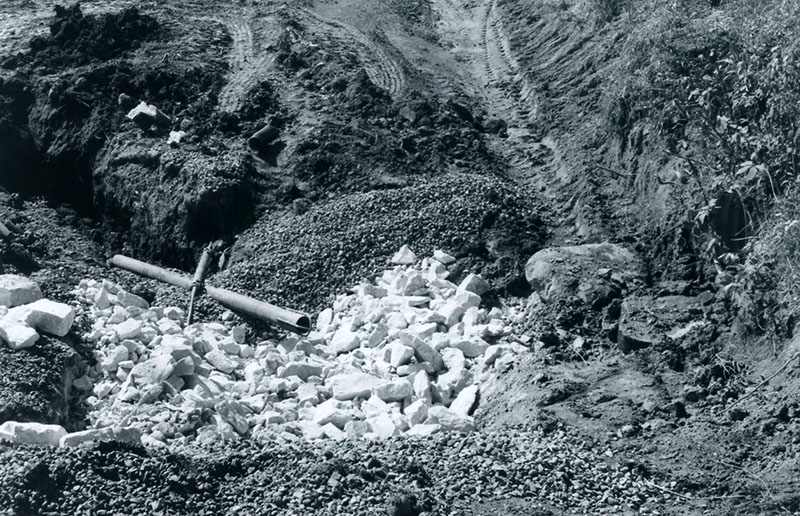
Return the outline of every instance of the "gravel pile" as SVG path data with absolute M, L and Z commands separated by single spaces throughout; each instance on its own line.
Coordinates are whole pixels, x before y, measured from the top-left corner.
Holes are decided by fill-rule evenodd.
M 96 348 L 97 365 L 72 383 L 75 389 L 87 392 L 90 429 L 61 439 L 65 447 L 117 437 L 108 430 L 124 428 L 149 446 L 179 445 L 195 441 L 208 443 L 242 436 L 259 440 L 277 438 L 285 442 L 307 439 L 383 439 L 403 434 L 428 435 L 444 431 L 472 431 L 475 426 L 471 416 L 480 401 L 480 384 L 512 366 L 516 355 L 527 351 L 521 340 L 513 337 L 507 320 L 515 317 L 509 310 L 480 308 L 482 294 L 490 290 L 487 282 L 471 273 L 458 285 L 446 280 L 458 260 L 442 251 L 421 261 L 405 246 L 391 259 L 396 264 L 373 283 L 365 282 L 353 288 L 353 294 L 339 296 L 332 307 L 319 314 L 315 330 L 307 336 L 247 343 L 244 325 L 233 325 L 230 312 L 223 323 L 198 323 L 185 327 L 183 310 L 176 307 L 150 307 L 146 301 L 109 281 L 83 280 L 74 292 L 93 327 L 83 338 Z
M 213 279 L 214 283 L 281 305 L 311 311 L 320 310 L 328 306 L 335 296 L 363 278 L 380 272 L 394 252 L 405 243 L 413 249 L 427 254 L 440 247 L 451 250 L 460 261 L 461 267 L 482 275 L 497 289 L 503 289 L 517 282 L 527 285 L 524 278 L 524 262 L 540 248 L 545 230 L 537 206 L 520 189 L 497 178 L 477 174 L 463 173 L 431 178 L 403 188 L 347 195 L 327 202 L 320 202 L 304 213 L 305 205 L 302 199 L 297 201 L 297 211 L 278 218 L 266 216 L 238 238 L 230 268 Z
M 328 441 L 303 441 L 295 443 L 235 441 L 201 449 L 188 448 L 178 452 L 160 452 L 118 443 L 106 443 L 94 448 L 9 449 L 0 444 L 0 507 L 8 508 L 6 514 L 54 513 L 61 514 L 263 514 L 268 515 L 339 514 L 459 514 L 480 501 L 517 497 L 527 499 L 531 510 L 547 507 L 541 514 L 658 514 L 657 509 L 670 496 L 649 486 L 638 473 L 635 464 L 620 460 L 612 452 L 563 428 L 550 431 L 516 428 L 493 433 L 437 434 L 429 437 L 395 438 L 384 441 L 353 441 L 344 446 Z

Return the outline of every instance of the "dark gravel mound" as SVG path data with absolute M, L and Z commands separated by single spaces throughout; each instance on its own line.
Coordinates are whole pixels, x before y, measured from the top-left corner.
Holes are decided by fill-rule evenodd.
M 26 63 L 34 63 L 39 66 L 60 68 L 66 66 L 79 66 L 95 61 L 107 60 L 117 56 L 121 53 L 136 48 L 144 41 L 156 39 L 161 29 L 155 18 L 140 13 L 137 8 L 131 7 L 116 13 L 97 16 L 85 15 L 82 11 L 78 2 L 69 7 L 56 5 L 54 18 L 50 21 L 50 34 L 33 38 L 30 43 L 31 52 L 10 58 L 3 63 L 3 67 L 10 68 Z
M 320 204 L 301 214 L 291 213 L 276 220 L 272 215 L 264 217 L 240 237 L 232 267 L 215 281 L 255 297 L 311 310 L 327 305 L 334 295 L 344 292 L 360 280 L 383 269 L 391 256 L 404 244 L 408 244 L 421 258 L 441 247 L 459 257 L 461 266 L 481 273 L 499 289 L 511 287 L 522 276 L 525 260 L 539 248 L 544 232 L 537 208 L 520 190 L 496 178 L 472 174 L 448 174 L 419 184 L 397 189 L 354 194 Z M 304 207 L 301 199 L 294 204 L 299 212 Z

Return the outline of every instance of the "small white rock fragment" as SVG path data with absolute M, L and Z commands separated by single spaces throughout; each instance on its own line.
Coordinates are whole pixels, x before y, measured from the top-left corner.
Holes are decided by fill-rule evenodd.
M 441 250 L 435 250 L 433 254 L 433 258 L 444 265 L 448 265 L 453 263 L 457 260 L 452 256 Z
M 415 263 L 417 259 L 415 254 L 407 245 L 403 245 L 391 259 L 391 263 L 398 265 L 411 265 Z

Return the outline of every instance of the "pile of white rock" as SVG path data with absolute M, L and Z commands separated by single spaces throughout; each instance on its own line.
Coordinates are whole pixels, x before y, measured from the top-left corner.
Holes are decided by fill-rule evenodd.
M 0 276 L 0 345 L 5 345 L 13 350 L 18 351 L 33 347 L 40 338 L 40 332 L 63 338 L 71 329 L 75 316 L 75 310 L 69 305 L 45 299 L 37 283 L 30 279 L 19 275 L 6 274 Z M 0 441 L 21 444 L 48 445 L 57 445 L 66 432 L 60 425 L 48 425 L 32 422 L 5 421 L 0 427 Z
M 40 332 L 62 337 L 68 333 L 74 321 L 75 313 L 72 307 L 66 304 L 44 299 L 40 288 L 34 281 L 22 276 L 6 274 L 0 276 L 0 340 L 13 350 L 18 350 L 31 347 L 38 341 Z
M 247 342 L 245 325 L 235 325 L 230 311 L 224 314 L 221 322 L 186 324 L 184 311 L 176 307 L 150 307 L 147 302 L 109 281 L 83 280 L 75 291 L 82 312 L 91 318 L 94 327 L 83 338 L 94 345 L 98 364 L 72 385 L 86 393 L 91 429 L 61 437 L 62 446 L 125 436 L 152 446 L 179 445 L 194 441 L 205 442 L 242 437 L 287 441 L 302 439 L 386 438 L 402 435 L 426 435 L 443 431 L 469 432 L 475 428 L 472 416 L 480 401 L 481 384 L 511 366 L 517 354 L 527 351 L 521 340 L 512 337 L 508 321 L 516 316 L 507 309 L 481 307 L 481 297 L 490 287 L 481 277 L 471 274 L 457 285 L 447 280 L 447 266 L 456 260 L 440 250 L 420 262 L 406 246 L 392 259 L 395 265 L 373 283 L 362 283 L 317 316 L 316 330 L 305 336 L 290 336 L 278 341 Z

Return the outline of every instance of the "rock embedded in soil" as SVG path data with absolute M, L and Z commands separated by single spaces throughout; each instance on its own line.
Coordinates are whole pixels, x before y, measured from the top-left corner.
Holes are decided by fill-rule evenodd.
M 645 270 L 643 262 L 635 253 L 616 244 L 603 243 L 542 249 L 529 258 L 525 267 L 525 274 L 527 280 L 543 301 L 550 303 L 576 298 L 592 309 L 598 310 L 610 303 L 612 299 L 620 297 L 623 288 L 630 289 L 644 280 Z
M 626 353 L 649 347 L 662 340 L 670 339 L 676 342 L 693 334 L 702 336 L 702 331 L 710 327 L 711 323 L 704 320 L 704 313 L 701 302 L 697 298 L 685 296 L 665 296 L 656 298 L 643 296 L 626 298 L 622 303 L 617 340 L 620 350 Z

